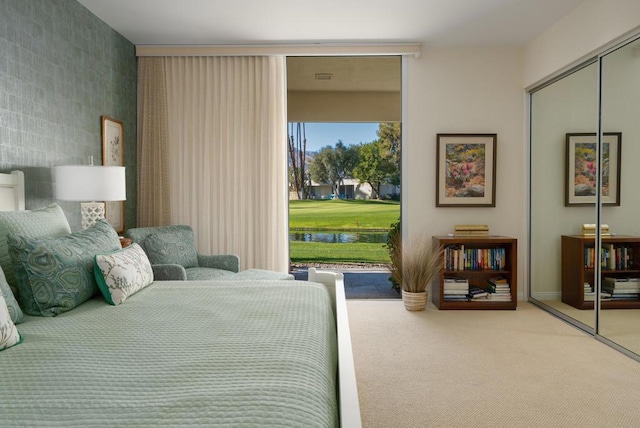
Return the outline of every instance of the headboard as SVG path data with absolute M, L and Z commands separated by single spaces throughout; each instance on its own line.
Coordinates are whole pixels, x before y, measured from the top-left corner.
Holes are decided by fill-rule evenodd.
M 10 174 L 0 173 L 0 211 L 8 211 L 25 210 L 25 196 L 24 175 L 22 171 L 12 171 Z

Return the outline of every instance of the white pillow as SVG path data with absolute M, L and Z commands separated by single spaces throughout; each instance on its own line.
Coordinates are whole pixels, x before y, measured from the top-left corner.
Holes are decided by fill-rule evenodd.
M 130 296 L 152 283 L 154 278 L 152 268 L 148 258 L 144 251 L 136 242 L 124 249 L 110 254 L 96 255 L 94 273 L 98 286 L 107 302 L 113 305 L 118 305 L 122 303 Z
M 4 298 L 0 292 L 0 351 L 20 343 L 22 342 L 22 338 L 11 318 Z

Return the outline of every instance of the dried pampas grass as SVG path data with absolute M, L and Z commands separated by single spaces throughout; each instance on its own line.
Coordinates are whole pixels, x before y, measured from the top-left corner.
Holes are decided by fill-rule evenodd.
M 400 284 L 401 289 L 407 292 L 422 292 L 426 291 L 433 277 L 439 273 L 441 260 L 440 258 L 442 251 L 438 249 L 434 250 L 430 240 L 426 236 L 410 239 L 407 243 L 403 243 L 399 233 L 391 236 L 392 246 L 391 244 L 390 255 L 391 265 L 390 269 L 393 280 Z

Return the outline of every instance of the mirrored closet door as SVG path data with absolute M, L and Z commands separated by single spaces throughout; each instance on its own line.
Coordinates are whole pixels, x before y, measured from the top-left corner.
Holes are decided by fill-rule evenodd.
M 578 156 L 581 162 L 579 166 L 570 165 L 568 155 L 570 151 L 575 156 L 574 136 L 592 133 L 595 142 L 598 96 L 597 92 L 598 64 L 595 60 L 582 65 L 572 72 L 532 93 L 530 100 L 531 123 L 530 235 L 530 297 L 550 311 L 561 314 L 578 322 L 586 329 L 595 329 L 593 281 L 593 274 L 583 270 L 581 250 L 576 247 L 583 243 L 574 241 L 574 237 L 580 235 L 582 223 L 596 223 L 596 211 L 594 202 L 586 203 L 579 196 L 576 200 L 576 181 L 580 182 L 579 194 L 590 194 L 595 192 L 595 143 L 588 147 L 578 146 Z M 571 262 L 565 259 L 576 259 Z
M 530 227 L 529 300 L 576 325 L 640 361 L 640 197 L 640 167 L 635 166 L 640 157 L 640 35 L 606 51 L 552 81 L 530 92 Z
M 640 185 L 640 108 L 640 39 L 618 48 L 601 57 L 601 126 L 603 133 L 602 164 L 603 180 L 603 193 L 608 192 L 614 199 L 619 192 L 619 204 L 608 205 L 603 201 L 601 221 L 609 226 L 611 237 L 603 237 L 602 244 L 607 263 L 603 267 L 602 280 L 601 308 L 598 320 L 598 334 L 619 346 L 640 355 L 640 193 L 638 189 Z

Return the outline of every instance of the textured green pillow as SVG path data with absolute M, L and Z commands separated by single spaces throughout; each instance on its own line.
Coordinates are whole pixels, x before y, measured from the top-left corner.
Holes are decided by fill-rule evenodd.
M 5 275 L 0 267 L 0 294 L 4 299 L 9 313 L 12 321 L 17 324 L 23 321 L 23 313 L 19 305 L 14 296 L 10 287 L 5 278 Z
M 20 343 L 22 339 L 15 325 L 12 321 L 7 308 L 4 298 L 0 294 L 0 351 Z
M 6 276 L 6 280 L 15 292 L 17 287 L 13 268 L 12 260 L 8 252 L 7 237 L 9 234 L 16 233 L 29 237 L 42 237 L 69 234 L 71 230 L 65 215 L 60 206 L 53 204 L 40 209 L 20 211 L 4 211 L 0 212 L 0 266 L 3 270 Z
M 72 309 L 90 298 L 98 289 L 93 273 L 94 256 L 99 253 L 113 252 L 121 248 L 118 236 L 112 226 L 102 219 L 86 230 L 56 237 L 32 238 L 18 234 L 12 234 L 8 236 L 9 249 L 14 265 L 19 292 L 21 307 L 26 314 L 40 316 L 54 316 Z
M 131 295 L 152 283 L 154 279 L 152 267 L 148 258 L 144 251 L 137 243 L 133 244 L 119 251 L 109 254 L 95 256 L 95 263 L 94 274 L 99 288 L 108 303 L 114 305 L 118 305 L 122 303 Z
M 198 267 L 198 260 L 193 231 L 190 227 L 181 225 L 166 226 L 161 232 L 151 234 L 146 237 L 144 244 L 148 257 L 152 264 L 179 264 L 185 268 Z

